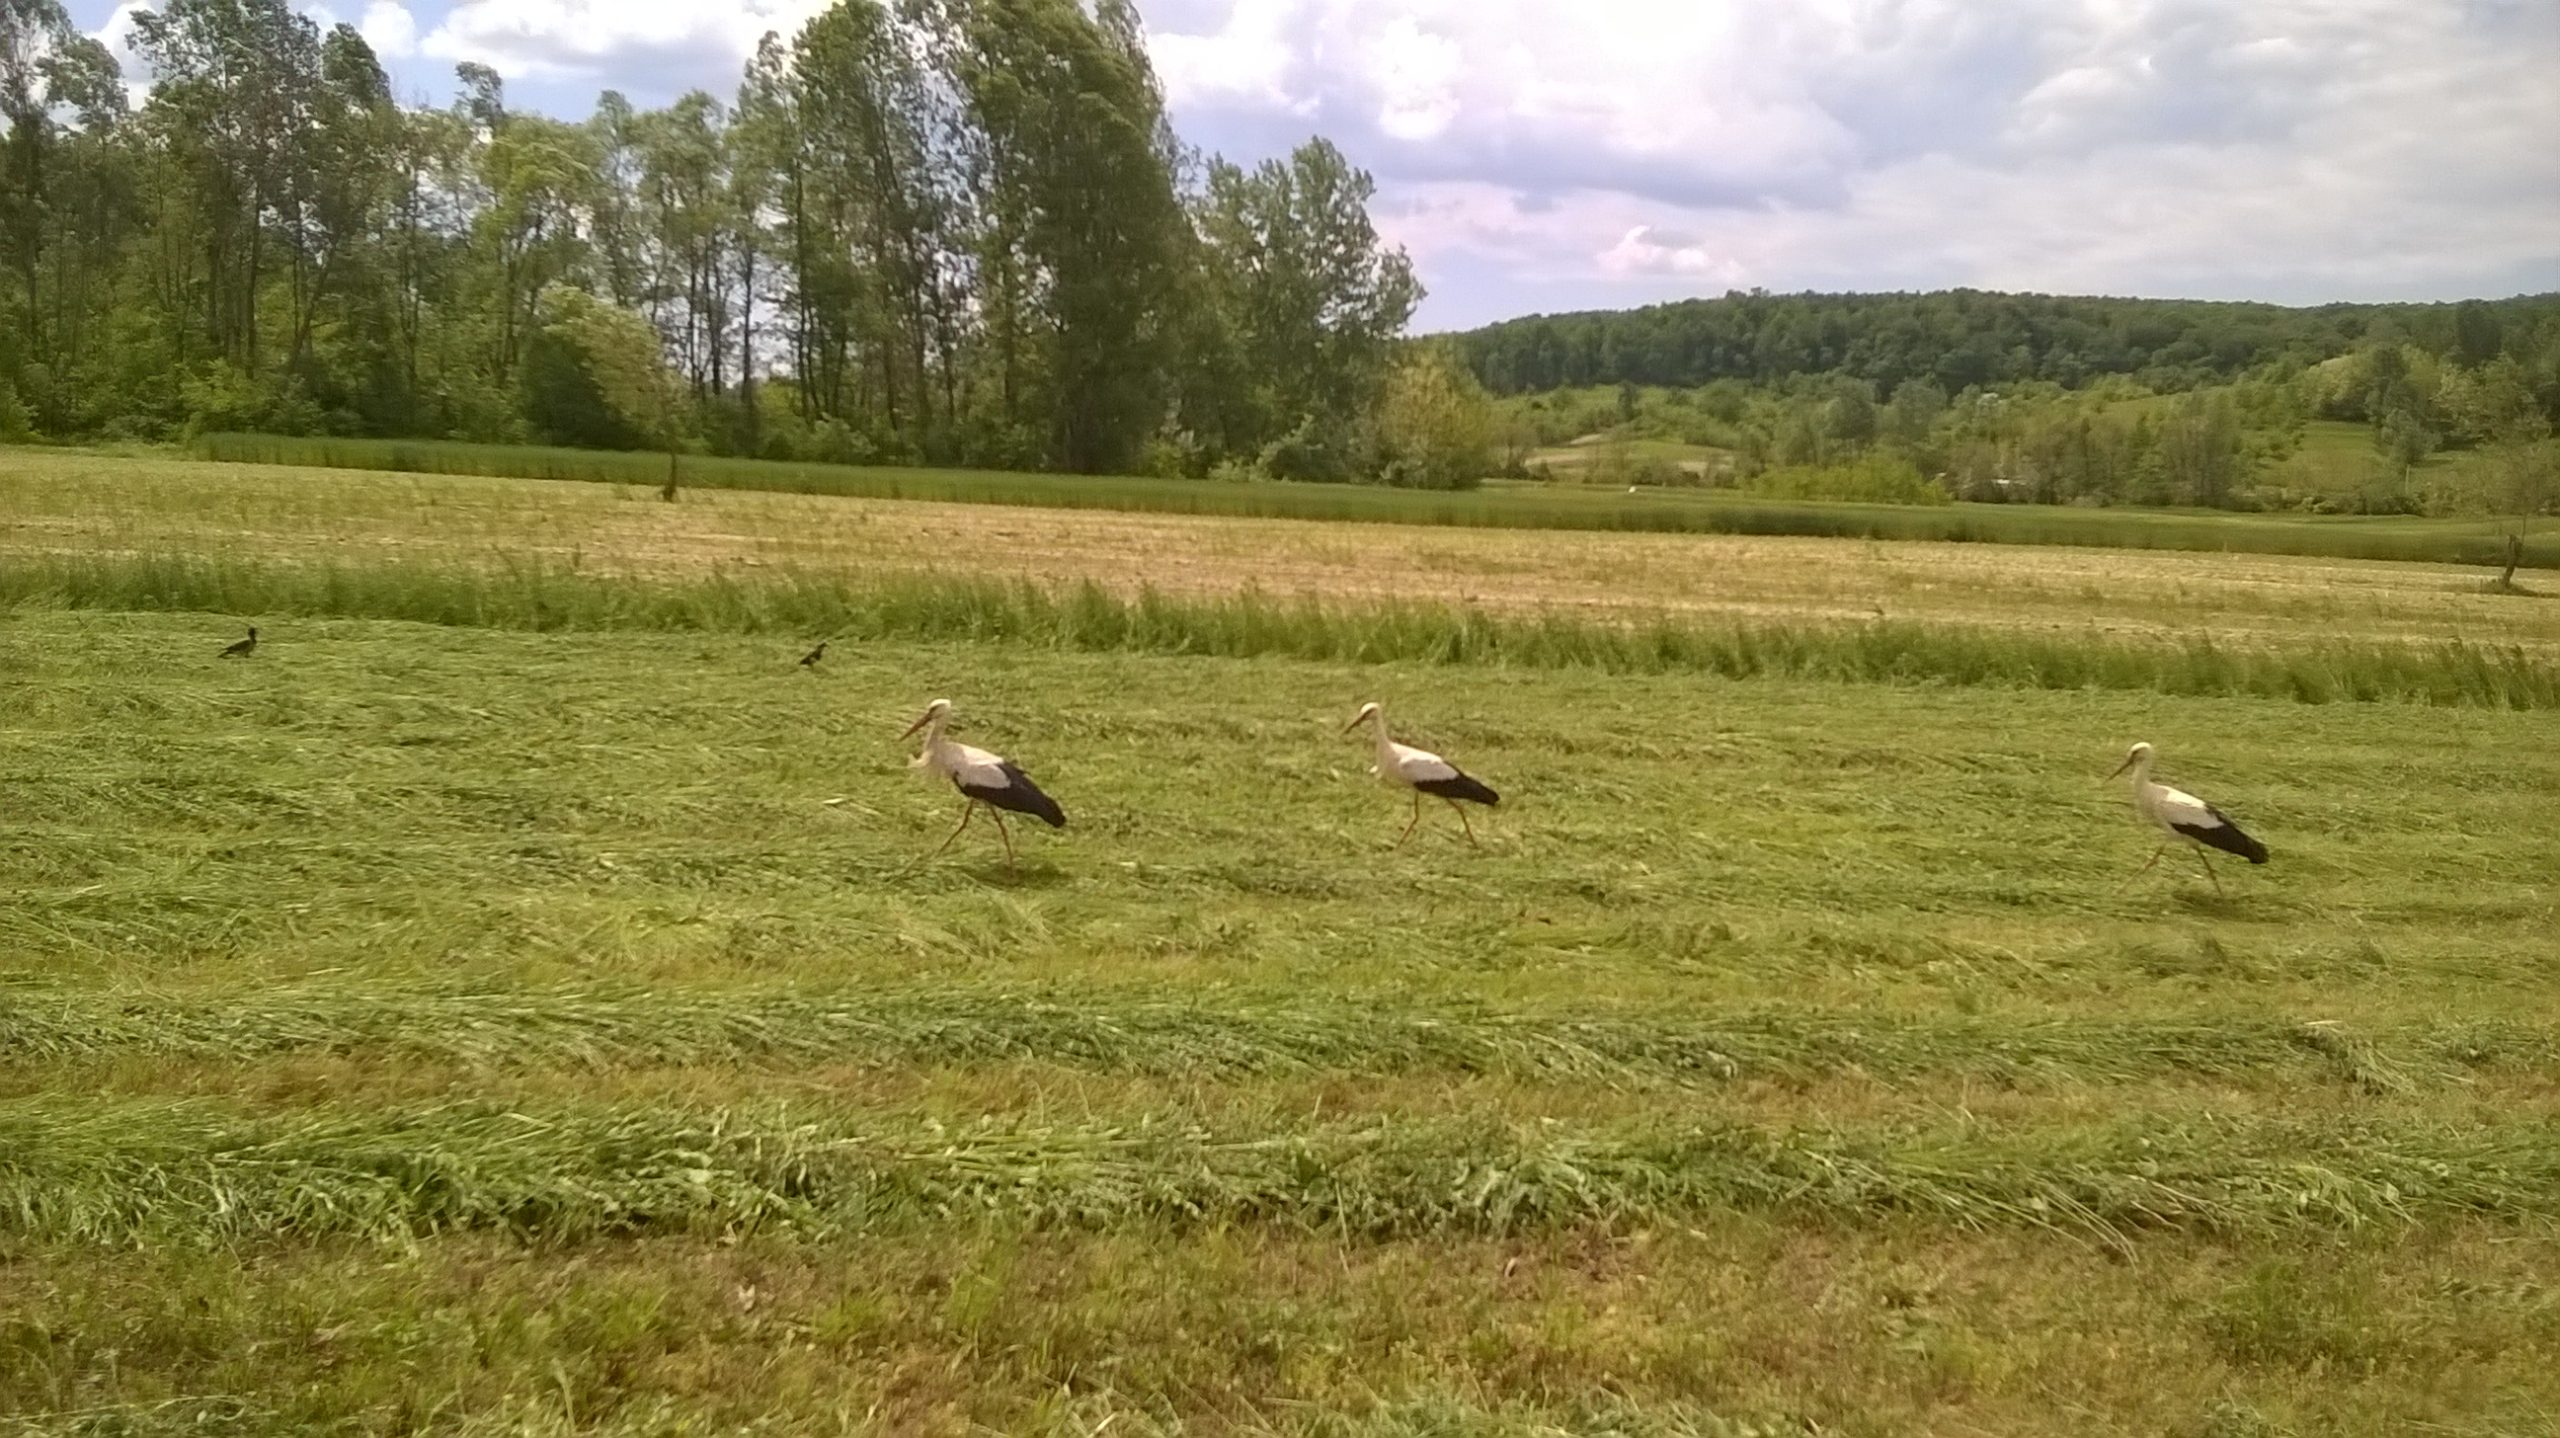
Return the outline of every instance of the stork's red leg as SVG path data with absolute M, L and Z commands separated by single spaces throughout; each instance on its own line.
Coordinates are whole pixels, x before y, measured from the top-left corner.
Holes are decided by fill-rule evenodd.
M 2132 880 L 2150 871 L 2156 864 L 2159 857 L 2166 849 L 2168 841 L 2163 840 L 2146 862 L 2120 882 L 2119 887 L 2130 884 Z
M 2197 845 L 2193 850 L 2212 881 L 2218 896 L 2222 896 L 2224 892 L 2219 882 L 2218 877 L 2202 847 Z
M 1472 846 L 1480 847 L 1480 843 L 1476 839 L 1472 832 L 1471 824 L 1468 819 L 1464 808 L 1455 801 L 1448 801 L 1461 820 L 1463 830 Z
M 965 829 L 977 807 L 977 801 L 973 799 L 965 802 L 962 818 L 955 828 L 937 848 L 926 856 L 927 860 L 936 857 L 950 846 Z
M 1000 836 L 1003 840 L 1009 868 L 1016 865 L 1016 858 L 1014 849 L 1010 842 L 1009 831 L 1000 811 L 991 807 L 989 811 L 999 829 Z
M 1396 847 L 1401 848 L 1419 823 L 1421 794 L 1417 789 L 1414 793 L 1412 818 L 1404 832 L 1400 835 Z

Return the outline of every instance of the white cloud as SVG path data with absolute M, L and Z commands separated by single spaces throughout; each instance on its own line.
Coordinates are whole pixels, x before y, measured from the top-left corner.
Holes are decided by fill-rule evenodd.
M 1440 288 L 1425 321 L 1468 323 L 1523 307 L 1487 275 L 1584 304 L 1627 303 L 1759 283 L 1775 289 L 1967 285 L 2288 299 L 2440 295 L 2560 284 L 2560 88 L 2560 6 L 2502 0 L 2411 6 L 2392 0 L 1761 0 L 1238 0 L 1167 17 L 1156 43 L 1182 127 L 1197 143 L 1259 155 L 1320 130 L 1381 178 L 1381 229 L 1413 250 L 1427 283 L 1456 274 L 1466 289 Z
M 1411 249 L 1435 293 L 1424 320 L 1464 324 L 1538 304 L 1619 304 L 1757 284 L 1773 288 L 1973 285 L 2307 299 L 2560 287 L 2560 87 L 2560 8 L 2545 0 L 1611 0 L 1142 0 L 1158 69 L 1185 138 L 1249 162 L 1322 132 L 1380 179 L 1380 229 Z M 384 56 L 481 61 L 536 86 L 536 102 L 581 106 L 607 85 L 657 104 L 692 86 L 726 94 L 763 31 L 793 32 L 829 0 L 459 0 L 443 18 L 412 0 L 369 0 L 362 26 Z
M 1739 263 L 1716 255 L 1699 236 L 1677 229 L 1641 224 L 1628 229 L 1615 245 L 1595 256 L 1602 273 L 1620 277 L 1656 275 L 1693 279 L 1719 288 L 1732 286 L 1746 277 Z
M 1284 32 L 1298 11 L 1297 0 L 1238 0 L 1224 26 L 1215 33 L 1159 33 L 1150 38 L 1150 53 L 1171 104 L 1177 108 L 1198 104 L 1239 103 L 1294 115 L 1306 114 L 1313 101 L 1292 95 L 1291 80 L 1298 59 Z
M 148 70 L 135 43 L 133 19 L 141 13 L 156 13 L 161 7 L 157 0 L 121 0 L 93 35 L 111 53 L 123 76 L 129 105 L 138 108 L 149 95 Z
M 1214 29 L 1159 31 L 1151 45 L 1178 113 L 1234 117 L 1285 109 L 1348 141 L 1374 137 L 1380 152 L 1362 157 L 1384 173 L 1423 178 L 1471 177 L 1507 163 L 1510 175 L 1552 189 L 1582 182 L 1584 171 L 1619 172 L 1626 184 L 1710 194 L 1789 179 L 1805 167 L 1838 158 L 1853 138 L 1806 93 L 1800 80 L 1817 66 L 1768 63 L 1767 47 L 1816 60 L 1833 54 L 1851 0 L 1809 0 L 1808 5 L 1708 5 L 1686 0 L 1627 0 L 1575 9 L 1542 0 L 1237 0 Z
M 602 87 L 731 90 L 759 38 L 769 30 L 791 35 L 828 6 L 831 0 L 748 0 L 726 5 L 703 5 L 691 0 L 459 0 L 444 21 L 417 42 L 420 53 L 443 60 L 484 62 L 507 78 L 579 78 Z
M 1444 34 L 1425 30 L 1408 17 L 1397 17 L 1366 51 L 1366 72 L 1378 95 L 1377 126 L 1387 135 L 1401 141 L 1428 141 L 1442 134 L 1462 112 L 1458 86 L 1462 64 L 1459 46 Z
M 418 39 L 416 21 L 406 6 L 397 0 L 371 0 L 358 27 L 359 32 L 378 57 L 385 62 L 410 56 L 416 52 Z

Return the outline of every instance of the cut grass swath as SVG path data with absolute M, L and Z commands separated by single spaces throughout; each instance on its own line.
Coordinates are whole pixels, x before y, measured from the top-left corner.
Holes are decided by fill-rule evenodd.
M 1664 1222 L 1731 1208 L 1849 1221 L 1912 1217 L 1968 1228 L 2026 1225 L 2118 1240 L 2153 1227 L 2256 1234 L 2469 1216 L 2508 1220 L 2560 1219 L 2560 1124 L 2527 1118 L 2456 1130 L 2439 1122 L 2311 1125 L 2217 1118 L 1987 1131 L 1978 1127 L 1821 1131 L 1728 1125 L 1614 1130 L 1427 1120 L 1313 1124 L 1282 1132 L 1217 1133 L 1172 1120 L 1071 1124 L 994 1118 L 957 1125 L 780 1105 L 694 1111 L 596 1105 L 530 1114 L 465 1103 L 393 1112 L 242 1113 L 206 1103 L 45 1099 L 0 1105 L 0 1229 L 28 1239 L 124 1244 L 339 1235 L 402 1242 L 445 1231 L 494 1230 L 552 1243 L 640 1233 L 845 1235 L 975 1218 L 1063 1227 L 1261 1223 L 1378 1236 Z
M 2301 703 L 2392 702 L 2522 709 L 2560 708 L 2560 668 L 2516 645 L 2337 643 L 2270 649 L 2235 647 L 2200 638 L 2179 643 L 1888 622 L 1838 625 L 1620 623 L 1562 614 L 1508 616 L 1469 606 L 1385 601 L 1352 606 L 1247 594 L 1223 598 L 1123 597 L 1093 583 L 1064 588 L 927 574 L 858 579 L 808 573 L 655 583 L 509 559 L 488 567 L 413 565 L 280 565 L 183 555 L 90 555 L 34 558 L 0 571 L 0 605 L 373 619 L 544 631 L 632 629 L 1005 643 L 1090 652 L 1287 658 L 1377 664 L 1412 663 L 2065 690 L 2090 689 L 2282 699 Z
M 1981 504 L 1934 506 L 1772 501 L 1727 493 L 1663 492 L 1631 497 L 1589 486 L 1505 486 L 1455 493 L 1360 485 L 1214 481 L 817 464 L 693 456 L 681 461 L 686 486 L 863 497 L 1264 518 L 1291 518 L 1439 526 L 1800 536 L 2243 552 L 2492 565 L 2503 562 L 2504 542 L 2490 525 L 2456 529 L 2438 521 L 2327 519 Z M 194 441 L 196 455 L 217 462 L 659 486 L 666 478 L 666 457 L 646 454 L 451 442 L 212 434 Z M 2560 567 L 2560 539 L 2537 538 L 2525 546 L 2528 567 Z
M 626 988 L 518 992 L 272 991 L 230 999 L 15 993 L 0 1014 L 0 1061 L 47 1063 L 131 1055 L 231 1061 L 300 1053 L 389 1055 L 470 1066 L 611 1069 L 648 1065 L 951 1064 L 1035 1061 L 1094 1071 L 1236 1077 L 1277 1074 L 1447 1072 L 1586 1083 L 1702 1085 L 1755 1077 L 1803 1081 L 1853 1072 L 1886 1081 L 1954 1076 L 2022 1083 L 2115 1083 L 2168 1075 L 2327 1074 L 2372 1091 L 2407 1092 L 2424 1074 L 2466 1069 L 2560 1067 L 2560 1033 L 2515 1022 L 2419 1027 L 2377 1038 L 2333 1024 L 2266 1020 L 1962 1019 L 1777 1007 L 1681 1018 L 1507 1014 L 1457 1007 L 1395 1009 L 1372 1001 L 1262 1005 L 1234 997 L 1176 1004 L 1119 991 L 1025 991 L 940 985 L 928 989 L 653 993 Z

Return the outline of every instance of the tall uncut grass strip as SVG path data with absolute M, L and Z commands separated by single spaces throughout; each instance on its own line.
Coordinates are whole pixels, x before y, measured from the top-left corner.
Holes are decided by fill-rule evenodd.
M 2386 702 L 2527 709 L 2560 708 L 2560 666 L 2520 646 L 2330 642 L 2267 647 L 1888 622 L 1837 625 L 1614 621 L 1567 614 L 1507 615 L 1461 605 L 1382 601 L 1343 605 L 1250 593 L 1224 597 L 1123 596 L 1091 583 L 1059 588 L 967 577 L 912 574 L 859 579 L 802 572 L 655 582 L 511 560 L 485 566 L 280 564 L 185 555 L 36 556 L 0 566 L 0 605 L 370 619 L 540 631 L 652 630 L 837 636 L 841 639 L 1000 642 L 1083 652 L 1290 658 L 1334 662 L 1508 666 L 1639 674 L 1677 674 L 2273 698 L 2307 703 Z
M 2464 529 L 2427 522 L 1968 504 L 1919 507 L 1841 502 L 1780 501 L 1719 492 L 1675 491 L 1629 496 L 1612 489 L 1526 484 L 1452 493 L 1357 485 L 1216 481 L 838 465 L 687 456 L 680 461 L 681 481 L 694 487 L 1030 506 L 1446 526 L 1807 536 L 2241 552 L 2500 566 L 2505 545 L 2491 524 Z M 667 480 L 666 455 L 464 443 L 210 434 L 194 441 L 197 456 L 219 462 L 658 486 Z M 2529 567 L 2560 568 L 2560 536 L 2529 539 L 2523 560 Z
M 678 992 L 593 988 L 487 992 L 269 991 L 234 997 L 13 992 L 0 1007 L 0 1062 L 51 1063 L 132 1055 L 226 1061 L 311 1053 L 387 1056 L 472 1067 L 612 1069 L 651 1065 L 952 1064 L 1033 1061 L 1097 1071 L 1230 1077 L 1314 1073 L 1457 1072 L 1582 1083 L 1704 1085 L 1739 1079 L 1807 1080 L 1852 1073 L 1888 1082 L 1939 1076 L 2085 1085 L 2173 1075 L 2331 1077 L 2374 1091 L 2401 1091 L 2461 1069 L 2560 1071 L 2560 1030 L 2490 1021 L 2416 1027 L 2377 1036 L 2328 1023 L 2279 1020 L 1910 1017 L 1789 1007 L 1671 1017 L 1498 1014 L 1465 1007 L 1403 1008 L 1360 1002 L 1263 1004 L 1234 995 L 1183 1004 L 1106 990 L 1036 992 L 943 986 L 913 990 Z
M 400 1241 L 441 1232 L 487 1229 L 550 1242 L 642 1233 L 729 1235 L 775 1229 L 831 1236 L 979 1218 L 1055 1226 L 1259 1223 L 1377 1235 L 1662 1222 L 1734 1208 L 1851 1221 L 1914 1218 L 1970 1228 L 2029 1226 L 2118 1238 L 2146 1228 L 2260 1232 L 2391 1224 L 2453 1216 L 2545 1221 L 2560 1217 L 2560 1125 L 2544 1118 L 2461 1129 L 2440 1122 L 2303 1124 L 2207 1117 L 2094 1126 L 1808 1131 L 1729 1125 L 1627 1130 L 1436 1120 L 1311 1124 L 1280 1132 L 1218 1133 L 1175 1121 L 1057 1123 L 1009 1118 L 953 1123 L 777 1105 L 687 1112 L 659 1106 L 577 1107 L 529 1114 L 469 1103 L 391 1112 L 238 1112 L 200 1101 L 113 1102 L 51 1098 L 0 1104 L 0 1232 L 24 1239 L 128 1244 L 333 1235 Z

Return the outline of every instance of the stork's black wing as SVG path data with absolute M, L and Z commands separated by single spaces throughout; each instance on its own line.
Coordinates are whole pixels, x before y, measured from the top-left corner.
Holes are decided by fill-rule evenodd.
M 1490 806 L 1498 805 L 1500 795 L 1486 784 L 1462 772 L 1457 772 L 1448 778 L 1418 781 L 1413 786 L 1418 792 L 1454 801 L 1459 800 Z
M 999 765 L 1004 781 L 1001 785 L 957 784 L 961 792 L 968 797 L 1001 809 L 1038 818 L 1054 827 L 1063 828 L 1067 822 L 1063 809 L 1048 796 L 1014 763 L 1008 761 Z
M 2254 866 L 2268 863 L 2269 852 L 2263 844 L 2241 830 L 2217 809 L 2207 806 L 2207 812 L 2213 822 L 2206 824 L 2171 824 L 2174 831 L 2199 843 L 2241 857 Z

